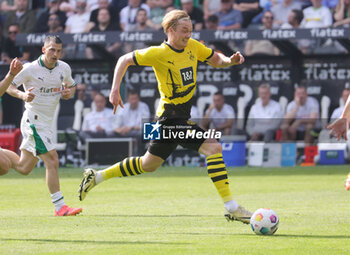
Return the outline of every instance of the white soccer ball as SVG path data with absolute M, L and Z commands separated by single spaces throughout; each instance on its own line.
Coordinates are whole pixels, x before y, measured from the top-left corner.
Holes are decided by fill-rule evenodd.
M 272 235 L 277 231 L 279 223 L 279 218 L 277 214 L 271 209 L 263 208 L 259 208 L 261 209 L 256 210 L 252 216 L 250 220 L 251 227 L 254 232 L 259 235 Z

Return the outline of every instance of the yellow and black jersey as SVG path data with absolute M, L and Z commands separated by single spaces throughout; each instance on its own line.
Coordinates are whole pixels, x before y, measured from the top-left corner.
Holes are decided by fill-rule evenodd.
M 136 65 L 147 66 L 152 66 L 155 73 L 161 98 L 158 107 L 156 115 L 159 117 L 174 117 L 189 118 L 192 104 L 192 98 L 196 88 L 196 83 L 197 61 L 204 62 L 213 56 L 214 51 L 201 43 L 193 39 L 190 39 L 186 47 L 182 50 L 175 49 L 165 42 L 158 46 L 150 47 L 145 49 L 133 51 L 133 59 Z

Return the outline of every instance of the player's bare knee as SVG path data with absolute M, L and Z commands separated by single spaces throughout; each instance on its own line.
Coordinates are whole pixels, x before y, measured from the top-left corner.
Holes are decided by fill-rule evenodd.
M 222 147 L 220 143 L 219 144 L 216 140 L 212 142 L 211 141 L 210 146 L 207 147 L 207 152 L 206 156 L 214 155 L 215 154 L 222 153 Z
M 51 153 L 50 152 L 49 157 L 45 158 L 44 162 L 47 169 L 58 169 L 59 163 L 58 154 L 56 153 Z
M 4 175 L 8 173 L 11 168 L 11 164 L 10 160 L 3 158 L 5 159 L 1 159 L 0 162 L 0 175 Z
M 215 154 L 222 153 L 222 147 L 220 143 L 216 142 L 214 144 L 213 142 L 212 149 L 212 154 Z

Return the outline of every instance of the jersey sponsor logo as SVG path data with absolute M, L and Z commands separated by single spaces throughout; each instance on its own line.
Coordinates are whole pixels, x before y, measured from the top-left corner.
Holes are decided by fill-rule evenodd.
M 183 85 L 186 86 L 190 84 L 194 83 L 194 79 L 193 75 L 194 77 L 193 67 L 192 66 L 190 67 L 185 68 L 181 69 L 180 68 L 180 72 L 182 80 Z
M 41 87 L 39 90 L 40 93 L 54 93 L 59 92 L 63 89 L 59 88 L 51 88 Z
M 187 88 L 185 91 L 179 91 L 180 88 L 181 90 L 182 85 L 178 83 L 175 83 L 172 73 L 170 69 L 168 69 L 168 75 L 167 79 L 168 79 L 167 85 L 171 85 L 170 86 L 172 90 L 172 96 L 167 97 L 171 100 L 184 97 L 191 93 L 194 88 L 195 88 L 195 84 L 192 85 L 188 87 Z M 184 68 L 184 69 L 188 69 L 191 68 L 193 70 L 191 67 L 188 68 Z M 183 83 L 184 87 L 186 84 Z M 182 69 L 183 70 L 182 68 L 180 71 L 180 73 Z M 193 71 L 192 72 L 193 75 Z M 170 78 L 170 82 L 169 80 Z

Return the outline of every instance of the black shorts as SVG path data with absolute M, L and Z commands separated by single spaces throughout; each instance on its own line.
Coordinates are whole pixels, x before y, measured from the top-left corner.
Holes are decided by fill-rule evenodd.
M 206 139 L 202 137 L 202 138 L 191 137 L 186 139 L 180 138 L 179 137 L 173 138 L 169 132 L 177 133 L 182 131 L 186 133 L 188 129 L 198 131 L 204 133 L 204 130 L 198 126 L 195 122 L 189 120 L 183 119 L 172 119 L 162 118 L 157 120 L 162 124 L 162 130 L 166 129 L 166 134 L 168 139 L 156 140 L 151 140 L 149 148 L 148 146 L 148 151 L 153 155 L 160 157 L 164 160 L 166 160 L 179 144 L 183 147 L 191 150 L 198 151 L 202 144 Z

